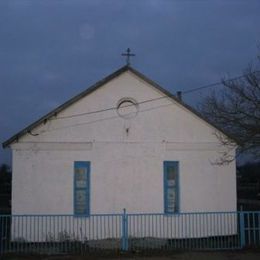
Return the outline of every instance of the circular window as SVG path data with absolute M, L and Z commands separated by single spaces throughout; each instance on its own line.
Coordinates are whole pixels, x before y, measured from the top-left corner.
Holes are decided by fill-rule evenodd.
M 117 107 L 117 112 L 120 117 L 127 119 L 132 118 L 136 116 L 138 112 L 138 104 L 134 99 L 130 98 L 124 98 L 120 100 L 119 101 Z

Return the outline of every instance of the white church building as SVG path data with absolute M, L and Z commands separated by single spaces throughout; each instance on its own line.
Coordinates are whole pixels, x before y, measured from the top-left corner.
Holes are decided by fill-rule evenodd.
M 130 66 L 126 65 L 82 92 L 27 127 L 3 143 L 3 147 L 10 147 L 12 151 L 12 168 L 13 172 L 12 195 L 12 214 L 67 214 L 87 217 L 94 214 L 121 213 L 124 208 L 130 213 L 152 213 L 175 214 L 186 212 L 215 212 L 236 211 L 236 174 L 235 161 L 225 165 L 218 165 L 214 163 L 226 148 L 221 145 L 217 135 L 227 136 L 224 132 L 204 119 L 195 111 L 166 90 Z

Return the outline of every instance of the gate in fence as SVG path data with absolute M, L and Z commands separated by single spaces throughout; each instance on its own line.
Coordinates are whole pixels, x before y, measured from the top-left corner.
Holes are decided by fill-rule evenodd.
M 240 249 L 248 246 L 253 247 L 260 246 L 260 212 L 217 212 L 195 213 L 163 214 L 127 214 L 125 210 L 122 214 L 98 214 L 82 217 L 77 217 L 73 215 L 0 215 L 0 254 L 11 253 L 40 253 L 44 254 L 69 253 L 78 253 L 82 254 L 94 250 L 121 250 L 125 251 L 162 250 L 211 250 Z

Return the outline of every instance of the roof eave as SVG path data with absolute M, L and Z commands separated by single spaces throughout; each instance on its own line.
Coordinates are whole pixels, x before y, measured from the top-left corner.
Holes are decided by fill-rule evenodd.
M 4 148 L 8 147 L 14 142 L 19 140 L 23 135 L 27 134 L 33 129 L 43 123 L 47 123 L 45 122 L 52 117 L 54 117 L 59 113 L 75 102 L 89 94 L 94 91 L 101 86 L 105 84 L 109 81 L 113 79 L 130 68 L 127 64 L 108 76 L 97 82 L 84 91 L 75 96 L 56 108 L 44 116 L 40 118 L 40 119 L 29 125 L 7 140 L 3 142 L 2 147 Z

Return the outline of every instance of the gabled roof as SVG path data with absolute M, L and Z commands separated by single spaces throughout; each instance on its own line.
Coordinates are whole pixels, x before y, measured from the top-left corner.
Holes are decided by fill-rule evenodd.
M 151 80 L 141 73 L 130 66 L 126 65 L 94 84 L 87 89 L 69 100 L 53 110 L 39 119 L 23 129 L 19 132 L 7 140 L 1 145 L 5 148 L 14 142 L 19 140 L 22 136 L 29 133 L 36 127 L 44 123 L 49 119 L 54 116 L 55 116 L 62 111 L 82 98 L 88 95 L 116 77 L 125 72 L 129 71 L 139 77 L 146 82 L 154 87 L 179 104 L 187 109 L 198 117 L 205 121 L 212 126 L 232 140 L 235 141 L 235 138 L 230 136 L 229 134 L 225 132 L 217 126 L 213 124 L 203 117 L 199 112 L 195 110 L 191 107 L 184 103 L 170 92 L 166 90 L 155 82 Z

